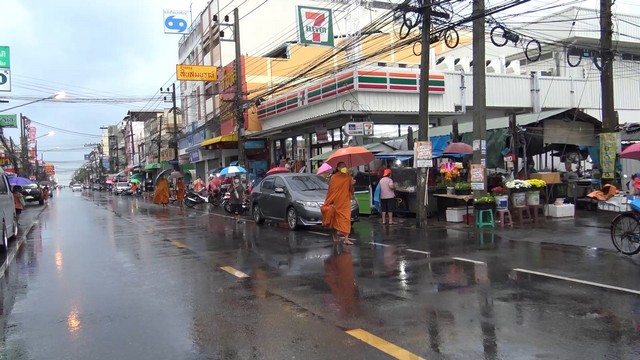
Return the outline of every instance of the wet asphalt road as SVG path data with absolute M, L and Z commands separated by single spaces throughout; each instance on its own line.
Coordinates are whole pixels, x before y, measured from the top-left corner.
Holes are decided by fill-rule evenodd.
M 473 233 L 436 226 L 426 231 L 403 225 L 387 228 L 366 219 L 354 225 L 355 246 L 334 248 L 325 230 L 317 228 L 295 232 L 268 223 L 260 227 L 250 221 L 237 225 L 223 213 L 174 208 L 163 209 L 140 199 L 93 192 L 74 193 L 64 188 L 46 207 L 1 281 L 3 338 L 0 359 L 388 359 L 392 358 L 461 359 L 640 359 L 640 288 L 638 259 L 591 248 L 505 240 L 490 232 Z M 620 287 L 616 289 L 603 288 L 602 284 Z M 592 282 L 578 284 L 574 279 Z

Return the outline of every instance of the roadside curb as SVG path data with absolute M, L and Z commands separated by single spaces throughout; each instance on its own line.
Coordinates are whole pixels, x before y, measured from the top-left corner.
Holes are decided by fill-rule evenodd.
M 10 252 L 7 255 L 4 262 L 0 267 L 0 280 L 5 276 L 6 271 L 8 267 L 15 258 L 22 245 L 26 242 L 26 238 L 33 228 L 38 221 L 40 216 L 49 205 L 44 205 L 37 214 L 34 221 L 30 223 L 22 233 L 16 243 L 15 247 L 11 248 Z

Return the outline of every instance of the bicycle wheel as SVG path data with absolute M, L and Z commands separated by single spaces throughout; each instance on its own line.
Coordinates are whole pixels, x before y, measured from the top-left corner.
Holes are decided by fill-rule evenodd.
M 633 255 L 640 252 L 640 220 L 632 213 L 624 213 L 617 216 L 612 220 L 611 227 L 611 238 L 614 245 L 617 250 L 626 255 Z

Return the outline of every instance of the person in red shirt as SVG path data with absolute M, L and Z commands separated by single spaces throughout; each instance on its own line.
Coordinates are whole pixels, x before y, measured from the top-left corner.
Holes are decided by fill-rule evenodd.
M 204 182 L 199 175 L 196 180 L 193 181 L 193 188 L 196 193 L 200 193 L 205 187 L 205 183 Z

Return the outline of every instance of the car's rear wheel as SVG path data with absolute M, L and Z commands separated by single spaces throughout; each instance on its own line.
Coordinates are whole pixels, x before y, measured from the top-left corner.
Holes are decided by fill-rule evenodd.
M 262 215 L 261 209 L 260 208 L 258 204 L 254 204 L 253 209 L 253 217 L 256 224 L 262 224 L 265 222 L 265 218 Z
M 17 239 L 18 233 L 19 228 L 17 214 L 15 217 L 14 215 L 13 226 L 14 224 L 13 231 L 13 238 L 16 239 Z
M 287 223 L 290 230 L 294 230 L 298 229 L 298 217 L 297 212 L 294 207 L 290 207 L 287 211 Z
M 7 234 L 6 225 L 4 221 L 3 222 L 2 241 L 2 245 L 4 249 L 5 252 L 9 252 L 8 251 L 9 242 Z

